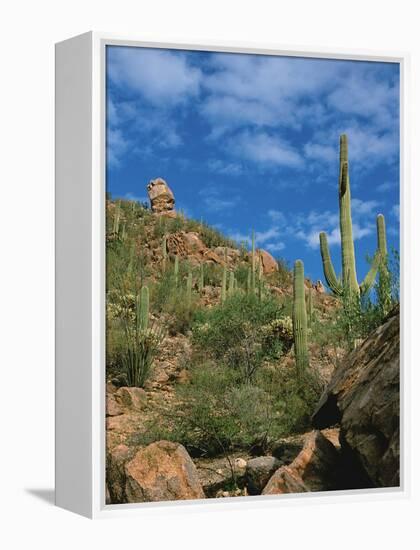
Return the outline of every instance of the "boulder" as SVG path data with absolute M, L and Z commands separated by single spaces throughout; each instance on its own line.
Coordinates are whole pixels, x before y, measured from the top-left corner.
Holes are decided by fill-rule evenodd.
M 258 249 L 257 252 L 260 260 L 262 264 L 263 272 L 265 275 L 273 273 L 278 271 L 278 264 L 277 262 L 271 254 L 266 251 L 262 249 Z
M 120 406 L 117 402 L 114 394 L 107 394 L 106 399 L 106 415 L 107 417 L 112 416 L 117 416 L 122 414 L 123 412 L 122 408 Z
M 135 452 L 130 450 L 125 444 L 119 444 L 107 453 L 106 464 L 106 483 L 109 495 L 109 504 L 117 504 L 126 502 L 125 495 L 125 485 L 126 481 L 125 472 L 125 464 Z
M 396 307 L 381 326 L 376 329 L 363 343 L 345 358 L 340 366 L 335 372 L 319 403 L 313 416 L 313 423 L 318 429 L 340 423 L 340 441 L 350 476 L 360 468 L 367 478 L 360 486 L 389 487 L 399 486 L 400 456 L 399 442 L 400 436 L 399 352 L 400 348 L 400 322 L 399 307 Z
M 248 461 L 246 465 L 246 472 L 245 474 L 247 490 L 250 495 L 255 495 L 260 494 L 273 474 L 282 464 L 279 460 L 271 456 L 263 456 L 255 458 Z
M 206 497 L 201 486 L 196 468 L 192 460 L 183 446 L 177 443 L 166 441 L 160 441 L 151 444 L 145 448 L 138 451 L 134 457 L 125 466 L 125 472 L 126 478 L 125 491 L 127 502 L 143 502 L 200 499 Z
M 269 480 L 262 493 L 263 494 L 280 494 L 292 492 L 321 491 L 335 490 L 337 486 L 337 479 L 339 468 L 341 464 L 340 454 L 332 443 L 319 431 L 313 431 L 306 438 L 303 448 L 293 461 L 287 466 L 283 466 L 276 471 Z
M 175 201 L 173 193 L 164 179 L 159 178 L 150 181 L 147 187 L 148 194 L 150 201 L 152 211 L 157 214 L 165 214 L 174 213 L 174 207 Z
M 313 286 L 313 287 L 318 293 L 323 294 L 325 293 L 325 289 L 323 284 L 321 280 L 317 280 L 317 281 Z
M 147 395 L 144 389 L 136 387 L 121 387 L 116 391 L 114 395 L 115 399 L 119 405 L 125 408 L 136 410 L 140 410 L 144 408 L 147 403 Z

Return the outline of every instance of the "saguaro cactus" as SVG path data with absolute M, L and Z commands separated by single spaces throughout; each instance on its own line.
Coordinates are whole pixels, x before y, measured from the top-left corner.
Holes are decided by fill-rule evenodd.
M 294 267 L 293 290 L 293 325 L 294 347 L 296 362 L 297 374 L 300 379 L 309 363 L 308 356 L 307 331 L 307 318 L 305 298 L 304 277 L 304 266 L 302 260 L 296 260 Z
M 163 274 L 166 270 L 167 252 L 167 239 L 166 234 L 163 238 L 162 245 L 162 268 Z
M 309 288 L 308 292 L 307 301 L 307 311 L 308 327 L 311 327 L 313 318 L 313 297 L 312 288 Z
M 178 286 L 179 270 L 179 258 L 176 254 L 174 262 L 174 270 L 175 286 Z
M 189 307 L 191 305 L 192 297 L 192 290 L 193 278 L 192 273 L 193 272 L 189 271 L 187 279 L 187 284 L 186 288 L 187 294 L 187 301 Z
M 119 234 L 120 219 L 121 207 L 121 201 L 117 201 L 115 204 L 114 216 L 113 225 L 113 233 L 117 235 Z
M 251 290 L 254 294 L 255 290 L 255 281 L 256 283 L 255 274 L 255 270 L 256 266 L 255 264 L 256 260 L 255 255 L 255 234 L 253 229 L 252 234 L 252 256 L 251 277 Z
M 203 290 L 204 286 L 204 265 L 202 262 L 200 265 L 199 288 L 199 290 L 200 294 Z
M 233 271 L 230 271 L 229 277 L 229 281 L 228 294 L 230 298 L 234 293 L 235 287 L 235 276 Z
M 356 295 L 365 294 L 371 287 L 375 280 L 379 265 L 381 244 L 379 240 L 379 228 L 383 221 L 383 215 L 377 217 L 378 237 L 378 249 L 376 253 L 370 269 L 363 282 L 359 285 L 357 278 L 354 247 L 351 212 L 351 198 L 349 174 L 348 153 L 348 142 L 347 137 L 344 133 L 340 138 L 339 183 L 339 200 L 342 270 L 341 280 L 337 277 L 331 260 L 326 233 L 321 231 L 320 236 L 320 246 L 324 272 L 325 277 L 329 287 L 334 294 L 338 296 L 343 296 L 345 287 L 347 292 Z
M 221 302 L 222 304 L 225 302 L 226 298 L 226 289 L 227 277 L 227 273 L 226 264 L 223 268 L 222 278 L 221 289 Z

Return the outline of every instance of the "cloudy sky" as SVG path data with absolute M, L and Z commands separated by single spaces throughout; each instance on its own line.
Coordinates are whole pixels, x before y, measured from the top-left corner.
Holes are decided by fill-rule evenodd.
M 353 204 L 353 223 L 359 279 L 363 277 L 368 268 L 365 257 L 374 253 L 376 245 L 375 218 L 380 211 L 386 218 L 389 243 L 398 249 L 399 231 L 399 69 L 398 64 L 153 49 L 111 46 L 107 48 L 107 188 L 113 197 L 146 200 L 146 185 L 152 178 L 163 177 L 174 191 L 177 208 L 182 208 L 188 216 L 207 221 L 238 241 L 249 240 L 253 228 L 256 233 L 257 245 L 292 263 L 297 258 L 303 259 L 306 273 L 314 279 L 323 279 L 318 237 L 320 230 L 328 233 L 336 271 L 340 271 L 340 255 L 338 221 L 338 143 L 340 133 L 347 133 L 349 140 L 349 157 Z

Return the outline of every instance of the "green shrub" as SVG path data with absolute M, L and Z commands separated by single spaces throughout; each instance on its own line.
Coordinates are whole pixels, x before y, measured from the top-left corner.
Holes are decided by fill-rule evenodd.
M 282 316 L 282 309 L 278 302 L 271 297 L 265 297 L 259 300 L 257 296 L 235 293 L 222 304 L 209 310 L 203 310 L 197 314 L 197 321 L 193 327 L 193 341 L 196 347 L 209 357 L 218 361 L 222 361 L 228 366 L 240 372 L 243 380 L 247 382 L 251 381 L 264 359 L 270 355 L 274 348 L 274 340 L 267 340 L 267 331 L 263 329 L 267 324 Z

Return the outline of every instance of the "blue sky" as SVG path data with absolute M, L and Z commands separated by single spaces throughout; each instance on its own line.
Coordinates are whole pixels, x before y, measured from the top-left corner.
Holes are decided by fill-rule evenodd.
M 353 225 L 359 280 L 369 268 L 364 258 L 376 249 L 376 214 L 385 214 L 389 246 L 399 247 L 399 64 L 154 49 L 110 46 L 107 50 L 107 189 L 114 198 L 147 200 L 146 184 L 152 179 L 162 176 L 174 191 L 177 208 L 197 219 L 202 218 L 238 241 L 248 240 L 254 228 L 258 246 L 293 263 L 298 257 L 304 261 L 306 274 L 314 279 L 323 279 L 318 237 L 320 231 L 327 231 L 336 271 L 340 271 L 340 246 L 338 224 L 338 145 L 340 133 L 347 133 L 349 140 L 349 159 L 353 206 Z

